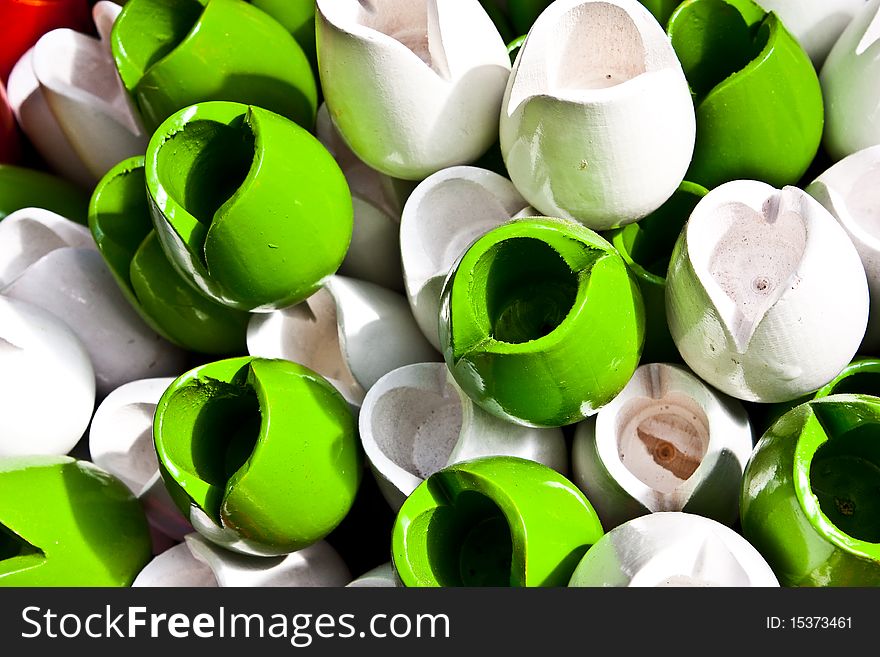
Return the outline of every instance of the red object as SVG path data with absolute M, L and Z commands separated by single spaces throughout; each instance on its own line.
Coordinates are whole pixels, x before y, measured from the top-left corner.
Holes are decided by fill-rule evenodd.
M 4 83 L 0 82 L 0 163 L 15 163 L 19 155 L 19 143 L 15 120 L 7 99 Z
M 0 81 L 5 83 L 11 70 L 23 54 L 37 42 L 42 35 L 54 29 L 66 27 L 85 32 L 91 32 L 90 8 L 88 0 L 0 0 Z

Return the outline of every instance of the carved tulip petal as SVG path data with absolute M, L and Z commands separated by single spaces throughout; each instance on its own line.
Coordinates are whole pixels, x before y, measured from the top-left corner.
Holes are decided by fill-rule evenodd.
M 227 551 L 213 545 L 197 534 L 188 534 L 184 542 L 157 556 L 138 576 L 133 587 L 342 587 L 352 578 L 348 568 L 336 551 L 324 541 L 320 541 L 306 548 L 282 557 L 269 558 L 248 556 Z
M 148 140 L 132 102 L 120 79 L 107 40 L 101 41 L 69 29 L 58 29 L 45 34 L 34 47 L 33 60 L 34 72 L 49 107 L 85 167 L 96 181 L 118 162 L 144 152 Z M 104 31 L 108 22 L 112 25 L 122 8 L 111 2 L 102 2 L 95 6 L 93 12 L 96 24 L 100 22 Z
M 387 372 L 410 363 L 438 360 L 439 356 L 422 335 L 402 296 L 373 284 L 334 275 L 327 280 L 323 288 L 302 303 L 271 313 L 252 316 L 248 331 L 248 347 L 250 355 L 266 358 L 282 358 L 302 364 L 327 378 L 351 405 L 359 407 L 367 390 Z
M 0 396 L 3 400 L 3 411 L 0 415 L 0 457 L 43 454 L 64 455 L 73 448 L 86 430 L 94 408 L 95 390 L 94 372 L 86 349 L 68 326 L 42 308 L 0 295 L 0 379 Z
M 48 104 L 44 93 L 34 72 L 32 48 L 25 53 L 12 70 L 7 84 L 8 98 L 17 122 L 30 141 L 53 169 L 66 178 L 83 187 L 92 187 L 96 180 L 83 166 L 79 157 L 58 123 Z
M 510 68 L 506 47 L 488 15 L 477 0 L 386 0 L 370 3 L 353 0 L 317 0 L 317 26 L 320 76 L 332 119 L 353 152 L 374 169 L 399 178 L 419 180 L 442 168 L 474 161 L 497 139 L 498 115 Z
M 714 391 L 684 368 L 667 364 L 642 365 L 621 393 L 595 416 L 577 426 L 573 451 L 573 466 L 576 482 L 592 502 L 606 530 L 646 513 L 687 510 L 730 525 L 737 519 L 741 477 L 752 450 L 752 434 L 747 414 L 738 402 Z
M 166 535 L 179 540 L 192 531 L 192 527 L 180 512 L 168 493 L 161 479 L 153 439 L 153 416 L 160 397 L 172 382 L 173 378 L 156 378 L 130 382 L 116 389 L 106 397 L 95 412 L 89 432 L 89 450 L 93 461 L 125 483 L 140 500 L 151 524 Z
M 473 241 L 487 232 L 515 217 L 536 214 L 509 180 L 493 172 L 473 167 L 464 166 L 445 169 L 429 177 L 414 190 L 404 206 L 400 228 L 400 246 L 407 297 L 414 316 L 424 334 L 436 349 L 440 350 L 439 331 L 440 298 L 443 284 L 452 266 Z
M 845 158 L 826 171 L 807 187 L 806 191 L 820 202 L 838 221 L 847 233 L 858 251 L 867 274 L 871 300 L 870 315 L 867 332 L 861 349 L 871 352 L 880 348 L 880 220 L 880 144 L 857 152 Z
M 421 482 L 448 465 L 484 456 L 515 456 L 539 462 L 565 474 L 568 468 L 567 448 L 560 429 L 538 429 L 515 425 L 491 415 L 474 404 L 456 384 L 443 363 L 419 363 L 396 369 L 381 378 L 367 393 L 359 418 L 361 441 L 383 495 L 396 511 Z
M 316 136 L 332 155 L 342 170 L 352 194 L 354 217 L 351 243 L 339 271 L 343 275 L 378 284 L 389 289 L 403 291 L 400 260 L 399 237 L 402 201 L 401 197 L 407 193 L 409 184 L 391 178 L 367 166 L 347 147 L 331 120 L 325 103 L 318 110 L 316 129 Z
M 501 150 L 514 185 L 533 206 L 546 215 L 574 219 L 597 231 L 636 221 L 657 209 L 670 197 L 685 176 L 695 145 L 695 114 L 685 75 L 666 34 L 648 10 L 636 0 L 559 0 L 546 9 L 532 27 L 519 53 L 505 94 L 500 125 Z
M 570 586 L 591 587 L 613 586 L 620 587 L 778 587 L 778 581 L 770 567 L 754 547 L 733 530 L 710 519 L 683 513 L 657 513 L 632 520 L 608 532 L 586 554 L 573 575 Z
M 836 160 L 880 142 L 880 45 L 880 0 L 871 0 L 863 5 L 836 42 L 821 69 L 820 77 L 825 103 L 825 131 L 823 140 L 826 150 Z
M 732 181 L 713 190 L 697 205 L 675 247 L 667 280 L 666 306 L 671 334 L 685 362 L 706 382 L 735 397 L 751 401 L 779 402 L 792 400 L 824 386 L 853 358 L 864 335 L 868 316 L 868 285 L 858 253 L 843 229 L 816 200 L 797 188 L 787 187 L 780 191 L 758 181 Z
M 123 384 L 136 379 L 175 374 L 183 368 L 184 352 L 168 343 L 147 327 L 125 299 L 92 243 L 87 247 L 68 247 L 59 242 L 59 247 L 40 256 L 40 248 L 33 252 L 37 259 L 29 263 L 17 261 L 14 268 L 20 273 L 13 279 L 6 280 L 0 290 L 3 295 L 32 303 L 52 312 L 68 324 L 85 344 L 95 369 L 98 393 L 102 397 Z M 32 224 L 49 216 L 48 227 L 41 233 L 58 232 L 57 224 L 68 220 L 50 213 L 26 210 L 28 221 L 17 219 L 11 225 L 37 233 Z M 69 227 L 68 232 L 79 230 Z

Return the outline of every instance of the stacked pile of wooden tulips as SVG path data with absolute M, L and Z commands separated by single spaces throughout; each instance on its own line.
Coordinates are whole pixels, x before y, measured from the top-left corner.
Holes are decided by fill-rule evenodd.
M 131 0 L 118 2 L 0 0 L 0 319 L 0 585 L 379 586 L 880 585 L 880 396 L 880 280 L 880 0 Z

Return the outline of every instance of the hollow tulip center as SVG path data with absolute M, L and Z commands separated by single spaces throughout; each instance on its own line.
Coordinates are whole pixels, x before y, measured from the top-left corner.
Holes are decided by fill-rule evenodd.
M 497 243 L 481 257 L 474 270 L 474 278 L 484 285 L 486 309 L 492 336 L 495 340 L 512 344 L 519 344 L 539 339 L 553 332 L 564 320 L 574 305 L 578 290 L 578 276 L 555 250 L 543 241 L 529 238 L 513 238 Z
M 646 48 L 638 29 L 626 10 L 610 3 L 595 2 L 584 4 L 571 10 L 566 20 L 562 22 L 558 41 L 561 45 L 556 63 L 556 86 L 565 89 L 599 89 L 612 87 L 632 79 L 646 71 Z
M 785 293 L 785 287 L 794 275 L 806 249 L 807 233 L 803 216 L 792 210 L 777 211 L 776 206 L 769 202 L 762 215 L 737 202 L 718 209 L 718 219 L 728 219 L 726 231 L 720 235 L 714 245 L 709 263 L 711 275 L 722 290 L 732 300 L 747 322 L 754 323 L 761 319 L 766 312 Z M 727 212 L 734 216 L 729 218 L 723 217 Z
M 693 92 L 699 102 L 717 85 L 733 74 L 738 72 L 759 55 L 768 42 L 770 30 L 762 29 L 763 24 L 750 26 L 737 8 L 723 0 L 709 0 L 689 5 L 680 12 L 674 22 L 669 26 L 672 43 Z
M 373 434 L 380 449 L 391 461 L 406 471 L 425 479 L 446 466 L 455 447 L 462 427 L 462 410 L 460 401 L 456 392 L 447 386 L 446 394 L 438 394 L 430 391 L 400 388 L 389 391 L 377 401 L 373 414 Z
M 259 438 L 262 418 L 257 394 L 249 378 L 250 366 L 245 366 L 229 383 L 208 377 L 193 380 L 175 393 L 164 410 L 163 433 L 168 458 L 175 467 L 192 473 L 209 486 L 203 498 L 193 500 L 219 523 L 219 511 L 226 485 L 248 460 L 253 452 Z
M 385 0 L 381 2 L 359 3 L 357 22 L 364 26 L 382 33 L 394 39 L 404 45 L 430 67 L 440 72 L 445 69 L 445 64 L 442 60 L 442 53 L 435 53 L 431 46 L 431 19 L 427 0 Z
M 847 209 L 855 222 L 869 234 L 875 237 L 880 237 L 880 163 L 862 175 L 853 185 L 845 200 Z
M 620 413 L 617 438 L 619 454 L 622 463 L 633 475 L 646 485 L 663 494 L 671 493 L 694 474 L 708 451 L 709 439 L 708 417 L 695 401 L 676 397 L 657 400 L 640 399 L 631 401 Z
M 464 491 L 456 497 L 454 507 L 439 508 L 427 528 L 427 541 L 428 555 L 434 573 L 441 586 L 510 586 L 513 545 L 508 524 L 501 509 L 489 498 L 475 491 Z
M 872 543 L 880 543 L 880 443 L 877 424 L 865 424 L 836 437 L 832 437 L 817 450 L 811 461 L 810 474 L 810 488 L 817 498 L 822 511 L 835 526 L 853 538 Z
M 255 155 L 255 137 L 244 114 L 229 125 L 207 120 L 199 120 L 189 123 L 180 131 L 170 136 L 159 151 L 157 161 L 157 174 L 166 192 L 181 205 L 200 223 L 207 227 L 211 224 L 217 211 L 231 198 L 244 182 L 251 168 Z

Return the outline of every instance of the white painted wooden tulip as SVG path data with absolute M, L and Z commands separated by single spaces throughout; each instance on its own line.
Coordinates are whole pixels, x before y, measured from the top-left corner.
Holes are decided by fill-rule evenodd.
M 695 144 L 695 116 L 689 88 L 677 57 L 662 27 L 638 0 L 556 0 L 534 23 L 517 57 L 504 98 L 500 124 L 500 147 L 512 181 L 525 198 L 544 215 L 574 219 L 597 231 L 637 221 L 661 206 L 679 186 L 689 165 Z
M 323 540 L 301 550 L 282 557 L 256 557 L 239 554 L 219 548 L 194 532 L 186 536 L 184 542 L 158 555 L 142 570 L 133 583 L 132 587 L 342 587 L 352 578 L 348 568 L 336 551 Z
M 867 275 L 871 300 L 870 313 L 867 331 L 860 350 L 867 353 L 873 353 L 880 349 L 880 225 L 877 220 L 880 209 L 880 144 L 857 152 L 845 158 L 827 170 L 806 188 L 807 192 L 819 201 L 843 226 L 859 253 Z
M 829 52 L 841 34 L 855 15 L 865 4 L 866 0 L 756 0 L 756 3 L 767 11 L 773 11 L 779 16 L 786 28 L 799 42 L 817 68 L 821 67 Z
M 758 181 L 732 181 L 712 190 L 695 208 L 674 249 L 667 278 L 666 309 L 671 334 L 685 362 L 701 378 L 729 395 L 752 402 L 788 402 L 828 384 L 853 358 L 864 336 L 868 317 L 868 285 L 860 257 L 845 231 L 816 200 L 798 188 L 786 187 L 780 191 Z
M 515 456 L 539 462 L 563 473 L 568 471 L 567 447 L 561 429 L 538 429 L 510 424 L 482 410 L 460 389 L 443 363 L 419 363 L 396 369 L 383 377 L 367 392 L 359 417 L 360 438 L 369 463 L 384 496 L 394 510 L 398 510 L 405 500 L 422 481 L 448 465 L 484 456 Z
M 94 408 L 95 392 L 94 372 L 86 349 L 69 327 L 52 314 L 36 306 L 0 295 L 0 409 L 0 457 L 31 455 L 65 455 L 74 447 L 86 430 Z
M 497 140 L 499 111 L 511 66 L 504 42 L 479 0 L 317 0 L 318 57 L 321 83 L 332 119 L 353 152 L 371 167 L 392 176 L 417 181 L 445 167 L 473 162 Z
M 185 353 L 160 337 L 147 326 L 123 296 L 90 237 L 88 229 L 47 210 L 28 208 L 10 214 L 0 224 L 0 294 L 32 303 L 53 313 L 69 325 L 86 346 L 94 368 L 99 399 L 128 381 L 156 376 L 176 375 L 184 369 Z
M 125 159 L 145 152 L 149 136 L 145 133 L 136 110 L 118 75 L 109 45 L 109 33 L 122 7 L 112 2 L 102 1 L 93 7 L 93 15 L 101 40 L 68 29 L 55 29 L 44 35 L 19 65 L 32 67 L 32 71 L 20 71 L 9 80 L 13 90 L 11 100 L 25 132 L 34 142 L 39 151 L 63 173 L 77 180 L 95 183 L 114 165 Z M 64 138 L 58 143 L 59 131 Z M 77 158 L 71 160 L 71 150 Z
M 283 358 L 309 367 L 329 380 L 354 408 L 360 407 L 367 390 L 386 373 L 407 364 L 440 360 L 440 356 L 422 335 L 403 296 L 374 284 L 332 275 L 318 292 L 299 304 L 273 312 L 253 315 L 248 326 L 247 342 L 250 355 L 267 358 Z
M 573 480 L 592 503 L 606 531 L 636 517 L 654 512 L 683 511 L 699 514 L 729 525 L 737 520 L 742 475 L 753 448 L 752 432 L 746 412 L 740 403 L 711 389 L 683 367 L 658 363 L 641 366 L 621 393 L 593 417 L 582 422 L 576 427 L 572 457 Z
M 172 382 L 174 378 L 156 378 L 129 382 L 110 393 L 99 406 L 94 415 L 89 432 L 89 449 L 93 462 L 122 481 L 139 499 L 152 526 L 178 541 L 193 530 L 168 493 L 159 472 L 159 466 L 153 442 L 153 416 L 160 397 Z
M 821 70 L 820 79 L 825 105 L 825 130 L 822 143 L 835 161 L 863 149 L 880 143 L 880 0 L 871 0 L 862 7 L 843 32 L 831 50 Z
M 400 248 L 407 299 L 421 330 L 435 348 L 440 350 L 439 329 L 440 298 L 443 284 L 451 268 L 472 242 L 490 230 L 516 217 L 539 214 L 529 206 L 509 180 L 491 171 L 469 166 L 449 167 L 430 176 L 417 186 L 404 205 L 400 227 Z
M 377 567 L 371 570 L 347 584 L 347 587 L 356 588 L 395 588 L 401 586 L 394 571 L 392 563 L 388 562 Z
M 317 113 L 316 135 L 336 160 L 345 176 L 351 191 L 354 214 L 353 231 L 350 245 L 339 271 L 343 275 L 377 284 L 392 290 L 403 291 L 399 241 L 400 219 L 403 202 L 411 190 L 411 183 L 397 180 L 372 169 L 355 156 L 342 139 L 333 125 L 325 104 L 321 105 Z
M 686 513 L 667 512 L 653 514 L 632 520 L 608 532 L 588 551 L 575 571 L 569 585 L 581 587 L 779 587 L 778 580 L 770 567 L 758 551 L 744 538 L 728 527 L 710 519 Z

